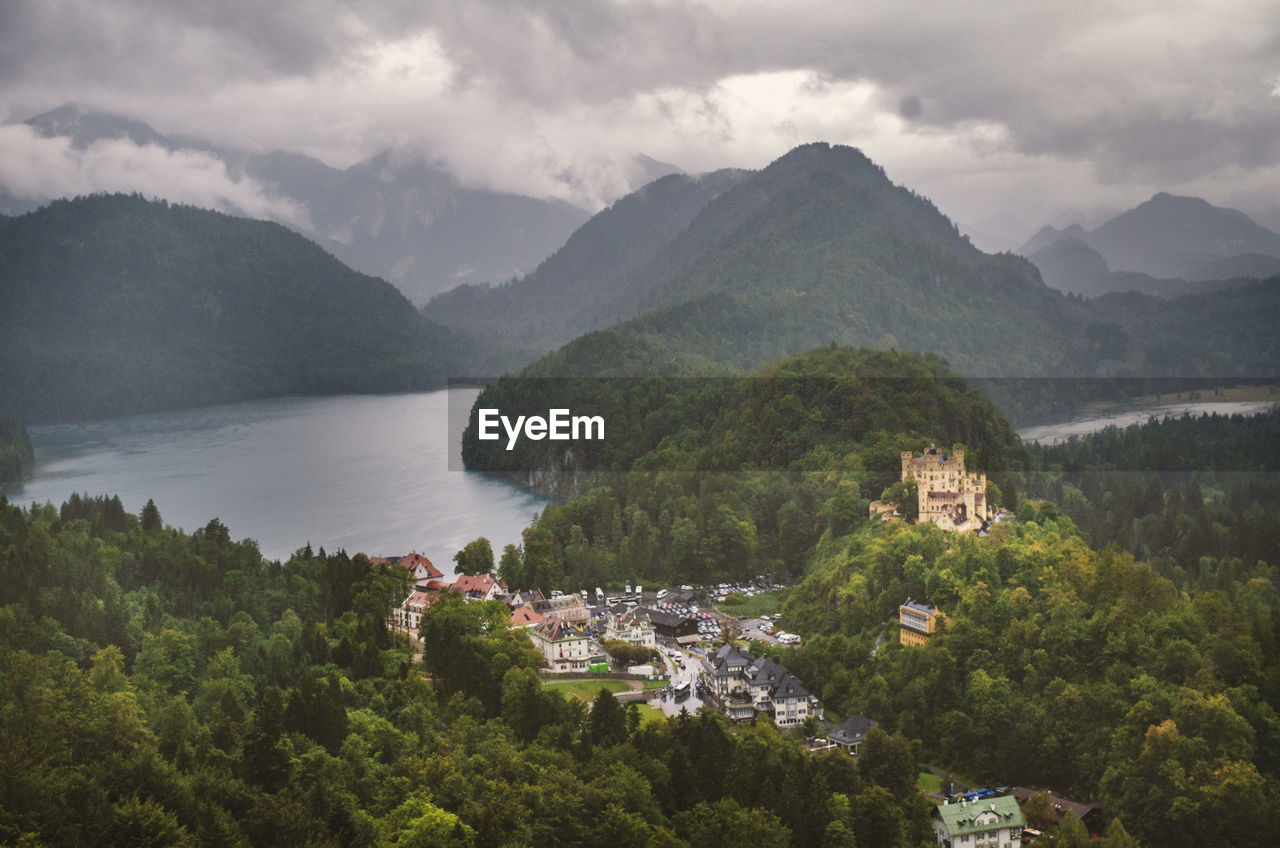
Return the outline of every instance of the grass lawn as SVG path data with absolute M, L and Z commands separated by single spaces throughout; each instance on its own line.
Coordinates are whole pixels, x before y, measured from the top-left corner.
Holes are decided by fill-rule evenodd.
M 668 681 L 664 679 L 654 680 L 647 680 L 642 681 L 643 685 L 643 689 L 648 690 L 663 688 L 668 685 Z
M 916 781 L 918 789 L 922 792 L 926 793 L 938 791 L 942 790 L 942 781 L 941 777 L 931 772 L 926 771 L 919 773 Z
M 666 716 L 661 709 L 645 704 L 637 704 L 641 718 L 641 725 L 662 719 Z
M 736 594 L 730 596 L 717 605 L 718 609 L 727 616 L 736 616 L 741 615 L 753 618 L 763 615 L 776 613 L 791 591 L 788 587 L 783 589 L 764 592 L 749 597 Z
M 583 679 L 561 680 L 548 680 L 544 678 L 543 685 L 549 688 L 555 688 L 564 693 L 588 702 L 592 701 L 599 692 L 601 688 L 605 688 L 614 694 L 632 688 L 624 681 L 613 679 Z

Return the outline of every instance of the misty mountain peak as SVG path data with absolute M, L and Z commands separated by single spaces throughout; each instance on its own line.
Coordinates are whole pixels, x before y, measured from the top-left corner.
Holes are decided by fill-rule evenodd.
M 75 149 L 83 149 L 98 141 L 126 138 L 139 145 L 153 144 L 169 148 L 173 146 L 166 137 L 141 121 L 115 114 L 97 111 L 76 103 L 68 103 L 29 119 L 25 123 L 46 138 L 69 137 Z

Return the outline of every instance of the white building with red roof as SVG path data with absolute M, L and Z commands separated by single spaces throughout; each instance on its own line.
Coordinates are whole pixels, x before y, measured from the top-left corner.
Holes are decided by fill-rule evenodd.
M 415 552 L 400 558 L 398 565 L 406 571 L 414 583 L 424 585 L 433 580 L 440 580 L 444 576 L 427 557 Z
M 449 588 L 463 595 L 465 600 L 493 600 L 505 596 L 507 592 L 505 581 L 497 581 L 489 573 L 479 575 L 460 575 Z

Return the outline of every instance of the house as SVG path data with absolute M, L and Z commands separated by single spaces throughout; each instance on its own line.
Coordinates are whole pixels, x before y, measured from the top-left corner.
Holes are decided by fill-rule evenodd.
M 742 694 L 750 701 L 747 672 L 754 660 L 750 654 L 742 651 L 729 643 L 720 647 L 716 653 L 703 660 L 702 675 L 709 690 L 722 699 L 734 694 Z
M 992 514 L 986 499 L 986 473 L 966 472 L 963 450 L 955 450 L 950 458 L 932 445 L 918 458 L 910 451 L 901 452 L 901 477 L 902 481 L 915 480 L 918 492 L 919 522 L 933 522 L 944 529 L 961 530 L 977 530 Z
M 725 645 L 703 662 L 702 678 L 708 689 L 720 703 L 726 715 L 733 721 L 753 721 L 758 713 L 769 713 L 778 727 L 789 728 L 801 724 L 809 716 L 822 718 L 822 709 L 819 700 L 807 691 L 801 681 L 774 657 L 755 658 L 731 645 Z
M 933 821 L 936 843 L 941 848 L 1015 848 L 1020 845 L 1021 834 L 1026 822 L 1016 799 L 1011 796 L 1001 796 L 972 802 L 961 801 L 936 807 L 933 812 Z
M 1102 831 L 1105 825 L 1103 820 L 1101 807 L 1095 803 L 1082 803 L 1048 791 L 1050 804 L 1058 815 L 1062 816 L 1069 812 L 1073 813 L 1086 827 L 1090 832 L 1097 833 Z M 1033 794 L 1044 790 L 1037 790 L 1020 786 L 1014 788 L 1011 794 L 1018 801 L 1019 805 L 1024 806 Z
M 654 628 L 656 636 L 674 641 L 685 636 L 696 635 L 698 631 L 697 621 L 690 616 L 677 614 L 660 610 L 648 609 L 647 615 Z
M 395 629 L 407 631 L 414 634 L 418 632 L 421 618 L 423 613 L 438 597 L 437 593 L 419 589 L 412 592 L 399 607 L 393 607 L 389 617 L 391 626 Z
M 650 648 L 656 648 L 656 637 L 654 627 L 644 609 L 624 609 L 616 608 L 611 610 L 607 618 L 605 640 L 622 640 L 637 645 Z
M 522 589 L 510 593 L 504 601 L 513 609 L 527 605 L 531 606 L 536 612 L 543 613 L 550 611 L 550 607 L 541 591 L 536 589 Z
M 908 599 L 899 607 L 900 623 L 900 644 L 908 646 L 921 647 L 925 645 L 928 639 L 936 630 L 938 620 L 947 620 L 947 616 L 935 607 Z
M 788 671 L 774 689 L 771 695 L 770 710 L 773 714 L 775 724 L 782 728 L 794 727 L 800 724 L 809 716 L 811 696 L 800 681 Z
M 545 617 L 543 621 L 528 628 L 527 632 L 535 645 L 542 653 L 551 671 L 555 672 L 578 671 L 586 671 L 590 661 L 589 642 L 584 631 L 558 617 L 554 613 Z
M 865 741 L 867 734 L 871 728 L 879 723 L 862 715 L 853 715 L 826 737 L 830 742 L 842 747 L 855 757 L 858 753 L 860 744 Z
M 449 588 L 463 595 L 464 599 L 471 601 L 479 600 L 484 601 L 493 600 L 506 595 L 506 581 L 498 582 L 489 574 L 459 576 Z
M 400 558 L 397 564 L 409 574 L 411 580 L 416 584 L 424 585 L 429 581 L 442 579 L 444 575 L 434 566 L 428 558 L 415 552 Z

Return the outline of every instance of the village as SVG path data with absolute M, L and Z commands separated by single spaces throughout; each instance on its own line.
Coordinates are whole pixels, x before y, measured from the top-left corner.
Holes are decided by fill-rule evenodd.
M 413 590 L 389 612 L 388 625 L 416 639 L 423 614 L 444 591 L 457 593 L 468 601 L 496 601 L 507 605 L 512 628 L 523 629 L 544 658 L 546 680 L 624 681 L 629 687 L 615 693 L 619 701 L 636 701 L 666 717 L 707 708 L 723 713 L 731 723 L 767 722 L 802 736 L 814 754 L 836 749 L 854 758 L 879 721 L 864 715 L 850 715 L 838 724 L 827 717 L 820 699 L 781 662 L 778 646 L 799 645 L 801 636 L 781 630 L 781 614 L 732 615 L 733 602 L 785 588 L 762 576 L 743 583 L 649 589 L 633 584 L 608 593 L 602 588 L 572 592 L 514 588 L 490 574 L 460 575 L 451 581 L 425 556 L 416 552 L 400 557 L 380 557 L 374 561 L 403 569 Z M 933 816 L 936 841 L 943 848 L 1002 848 L 1031 843 L 1040 832 L 1029 826 L 1023 808 L 1030 803 L 1040 817 L 1073 814 L 1092 829 L 1098 826 L 1102 810 L 1046 791 L 1022 787 L 979 788 L 957 787 L 951 784 L 925 792 L 937 804 Z M 915 483 L 919 522 L 929 521 L 948 531 L 984 534 L 988 527 L 1006 516 L 986 499 L 986 474 L 966 472 L 963 449 L 948 455 L 931 446 L 920 456 L 902 452 L 902 481 Z M 944 612 L 923 600 L 904 598 L 892 624 L 901 646 L 921 649 L 949 620 Z M 904 520 L 899 505 L 872 502 L 871 519 Z

